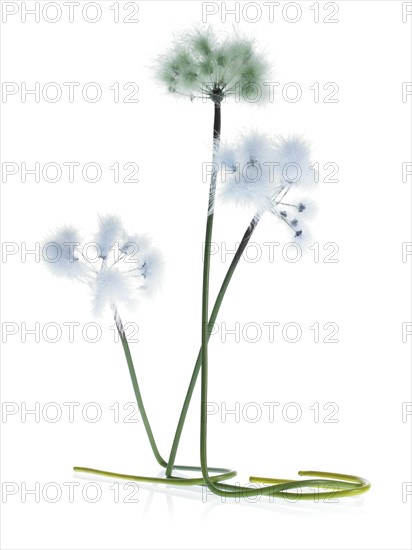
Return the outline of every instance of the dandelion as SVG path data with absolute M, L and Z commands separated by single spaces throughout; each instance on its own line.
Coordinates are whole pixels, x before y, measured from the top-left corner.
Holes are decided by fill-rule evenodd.
M 99 250 L 99 258 L 105 260 L 114 244 L 119 242 L 124 232 L 120 218 L 118 216 L 110 215 L 106 215 L 104 216 L 99 216 L 98 225 L 98 230 L 94 238 Z
M 256 51 L 254 41 L 244 37 L 239 34 L 219 36 L 210 27 L 206 27 L 184 32 L 176 37 L 172 48 L 157 59 L 156 75 L 159 81 L 166 86 L 169 92 L 187 96 L 193 99 L 197 97 L 211 99 L 214 105 L 213 146 L 213 163 L 215 164 L 220 147 L 221 129 L 221 103 L 225 98 L 235 96 L 240 99 L 249 100 L 256 97 L 256 87 L 259 91 L 258 98 L 263 97 L 261 92 L 268 73 L 268 65 L 263 54 Z M 213 216 L 216 191 L 216 170 L 211 175 L 209 194 L 208 218 Z M 208 220 L 210 234 L 208 238 L 212 236 L 212 220 Z
M 223 145 L 216 157 L 220 178 L 220 191 L 219 195 L 222 200 L 239 205 L 253 208 L 257 216 L 261 217 L 265 211 L 269 211 L 288 226 L 293 233 L 294 237 L 302 239 L 303 230 L 300 226 L 300 218 L 310 210 L 311 202 L 300 200 L 301 182 L 309 183 L 310 150 L 305 141 L 299 138 L 288 139 L 282 138 L 270 139 L 266 134 L 254 133 L 247 136 L 243 136 L 233 145 Z M 288 173 L 291 165 L 295 171 L 293 177 Z
M 48 267 L 55 275 L 79 280 L 89 286 L 93 299 L 93 310 L 95 314 L 100 314 L 109 305 L 114 312 L 119 304 L 130 306 L 136 305 L 136 298 L 140 295 L 151 295 L 159 288 L 162 263 L 161 255 L 152 245 L 150 240 L 147 236 L 134 235 L 130 238 L 124 229 L 121 220 L 116 216 L 108 215 L 99 217 L 98 228 L 93 241 L 82 245 L 78 231 L 71 227 L 63 227 L 52 234 L 45 247 L 48 252 L 45 258 Z M 96 249 L 96 256 L 90 254 L 90 245 Z
M 302 242 L 304 233 L 307 229 L 302 229 L 300 219 L 310 211 L 311 202 L 294 201 L 293 198 L 295 191 L 292 185 L 284 185 L 273 197 L 270 212 L 278 219 L 285 223 L 290 228 L 293 233 L 294 237 L 299 238 Z
M 71 226 L 63 226 L 49 235 L 46 242 L 43 245 L 43 258 L 47 263 L 48 267 L 55 276 L 70 279 L 85 280 L 87 270 L 84 264 L 81 260 L 81 253 L 80 248 L 81 238 L 79 232 Z
M 170 92 L 187 96 L 193 99 L 197 97 L 206 97 L 217 103 L 221 102 L 224 98 L 234 96 L 247 101 L 256 98 L 257 91 L 261 93 L 267 76 L 268 65 L 262 53 L 256 53 L 253 41 L 239 35 L 220 37 L 208 26 L 207 28 L 185 32 L 176 38 L 172 48 L 165 54 L 158 59 L 156 75 L 160 82 L 164 84 Z
M 276 152 L 273 141 L 263 134 L 254 133 L 240 138 L 237 143 L 231 146 L 223 145 L 217 157 L 218 167 L 220 171 L 220 197 L 225 202 L 233 203 L 237 205 L 251 207 L 260 214 L 271 208 L 273 195 L 279 180 L 278 170 L 275 161 Z
M 315 173 L 312 167 L 310 148 L 306 140 L 299 136 L 293 136 L 288 138 L 278 137 L 276 145 L 277 157 L 280 164 L 280 168 L 283 180 L 287 183 L 298 185 L 302 185 L 309 184 L 314 182 Z
M 310 158 L 310 149 L 306 141 L 298 137 L 288 138 L 288 139 L 281 137 L 276 140 L 276 154 L 280 167 L 280 177 L 277 188 L 272 198 L 272 206 L 270 210 L 276 217 L 284 222 L 292 231 L 295 238 L 302 242 L 307 237 L 306 233 L 306 229 L 301 229 L 300 222 L 301 217 L 307 217 L 308 212 L 313 214 L 314 210 L 312 206 L 312 201 L 302 198 L 301 193 L 302 185 L 313 182 L 313 172 L 310 168 L 311 163 Z M 290 168 L 293 167 L 293 176 L 290 175 Z
M 130 305 L 134 301 L 132 292 L 131 279 L 128 274 L 114 267 L 109 268 L 103 268 L 97 272 L 95 279 L 91 288 L 93 296 L 93 309 L 96 314 L 100 314 L 104 308 L 108 305 L 113 309 L 121 303 Z

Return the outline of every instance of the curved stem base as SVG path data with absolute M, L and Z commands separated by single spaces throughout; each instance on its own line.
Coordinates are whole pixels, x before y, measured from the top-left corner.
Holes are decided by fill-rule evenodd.
M 221 473 L 208 477 L 220 490 L 212 492 L 219 495 L 236 498 L 264 495 L 270 497 L 289 499 L 294 502 L 301 500 L 319 501 L 320 497 L 324 500 L 355 496 L 368 492 L 371 486 L 368 480 L 357 476 L 317 471 L 299 471 L 297 475 L 310 477 L 319 476 L 319 478 L 304 480 L 294 480 L 253 476 L 248 479 L 251 482 L 270 486 L 253 488 L 227 484 L 221 482 L 235 477 L 238 473 L 234 470 L 220 469 Z M 74 472 L 98 475 L 111 478 L 127 480 L 136 482 L 182 486 L 193 486 L 208 485 L 203 477 L 195 478 L 186 478 L 174 476 L 161 478 L 118 473 L 83 467 L 73 467 Z M 179 467 L 179 469 L 192 470 L 200 470 L 200 467 Z M 301 488 L 310 488 L 311 492 L 302 492 Z M 210 471 L 217 471 L 216 467 Z
M 84 467 L 78 467 L 74 466 L 73 470 L 78 473 L 84 473 L 104 476 L 107 477 L 132 481 L 149 483 L 162 484 L 181 486 L 191 486 L 204 484 L 204 480 L 203 477 L 197 478 L 185 478 L 173 476 L 164 478 L 143 476 L 139 476 L 128 474 L 124 474 Z M 221 471 L 222 474 L 210 476 L 216 482 L 221 482 L 236 476 L 237 472 L 232 470 L 224 469 L 211 468 L 211 471 Z M 179 469 L 191 471 L 195 470 L 200 471 L 201 467 L 179 467 Z

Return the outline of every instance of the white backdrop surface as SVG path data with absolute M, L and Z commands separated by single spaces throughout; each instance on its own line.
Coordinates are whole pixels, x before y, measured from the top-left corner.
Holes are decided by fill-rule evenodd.
M 410 266 L 410 176 L 406 176 L 410 153 L 411 76 L 410 71 L 411 19 L 409 2 L 388 1 L 296 2 L 105 1 L 95 2 L 39 2 L 39 20 L 23 11 L 33 9 L 35 2 L 2 2 L 1 46 L 2 98 L 2 305 L 1 438 L 2 509 L 1 544 L 4 549 L 172 549 L 176 548 L 377 549 L 411 549 L 411 487 Z M 200 490 L 127 485 L 73 474 L 72 467 L 81 465 L 130 474 L 155 475 L 159 473 L 133 402 L 134 397 L 120 343 L 116 343 L 109 313 L 95 320 L 86 288 L 52 277 L 38 259 L 38 245 L 53 228 L 70 222 L 91 236 L 99 213 L 119 214 L 130 231 L 149 233 L 163 253 L 166 266 L 162 292 L 122 317 L 138 327 L 137 342 L 131 344 L 142 392 L 160 451 L 166 459 L 200 341 L 201 276 L 207 185 L 202 179 L 202 163 L 209 160 L 213 106 L 171 97 L 153 78 L 153 60 L 169 46 L 174 33 L 203 21 L 218 30 L 232 31 L 233 26 L 257 40 L 274 66 L 275 101 L 264 105 L 224 103 L 222 117 L 222 137 L 232 139 L 249 127 L 273 135 L 304 134 L 312 143 L 314 161 L 320 164 L 320 181 L 312 186 L 318 214 L 311 222 L 311 240 L 301 259 L 294 262 L 288 233 L 269 216 L 263 219 L 228 291 L 210 347 L 210 400 L 217 414 L 210 415 L 209 464 L 236 468 L 242 484 L 252 475 L 292 478 L 303 468 L 367 476 L 373 487 L 365 496 L 336 502 L 223 501 Z M 249 219 L 249 213 L 217 204 L 210 294 L 215 294 Z M 197 390 L 182 439 L 178 464 L 199 463 L 199 394 Z M 91 104 L 82 95 L 89 82 L 102 90 L 102 99 Z M 126 162 L 138 165 L 137 182 L 124 182 Z M 44 178 L 43 168 L 51 162 L 62 168 L 62 179 L 52 183 L 53 167 Z M 100 166 L 101 180 L 92 183 L 93 170 L 81 172 L 91 162 Z M 76 163 L 74 182 L 69 180 L 69 162 Z M 68 82 L 79 83 L 70 102 Z M 52 90 L 62 90 L 62 98 L 51 103 Z M 114 181 L 114 163 L 120 163 L 120 181 Z M 25 93 L 39 83 L 40 97 Z M 36 164 L 40 166 L 39 181 L 29 172 Z M 329 179 L 331 164 L 339 170 Z

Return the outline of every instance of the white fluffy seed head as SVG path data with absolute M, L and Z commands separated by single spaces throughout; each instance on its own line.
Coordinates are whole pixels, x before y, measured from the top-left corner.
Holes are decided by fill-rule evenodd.
M 276 166 L 274 144 L 265 134 L 254 133 L 246 136 L 242 136 L 234 146 L 223 145 L 217 156 L 217 160 L 220 171 L 220 197 L 225 201 L 252 208 L 256 211 L 262 213 L 271 207 L 271 200 L 275 190 L 279 185 L 279 172 Z
M 100 315 L 105 308 L 120 304 L 126 304 L 131 305 L 134 301 L 130 277 L 127 273 L 123 272 L 113 266 L 112 268 L 104 268 L 98 272 L 95 279 L 91 282 L 90 287 L 93 298 L 93 311 L 96 315 Z
M 160 290 L 164 267 L 164 261 L 160 251 L 155 248 L 153 248 L 145 254 L 142 267 L 142 275 L 143 277 L 142 288 L 148 296 L 153 296 Z
M 314 170 L 310 168 L 312 164 L 310 157 L 311 153 L 309 145 L 302 137 L 296 136 L 286 138 L 281 137 L 276 140 L 276 156 L 280 166 L 282 177 L 286 182 L 296 185 L 307 184 L 314 183 L 315 177 Z
M 99 217 L 99 227 L 94 241 L 101 254 L 96 261 L 81 252 L 82 245 L 78 232 L 71 227 L 64 227 L 53 233 L 43 249 L 50 252 L 42 254 L 48 266 L 55 275 L 78 279 L 88 284 L 93 297 L 93 310 L 95 314 L 99 314 L 107 307 L 114 307 L 120 304 L 131 306 L 136 305 L 136 297 L 140 295 L 152 295 L 159 289 L 163 263 L 160 253 L 151 245 L 151 240 L 147 235 L 129 234 L 124 230 L 120 220 L 117 216 L 108 215 Z
M 124 232 L 120 218 L 114 215 L 105 215 L 99 216 L 98 223 L 98 230 L 95 236 L 95 241 L 98 246 L 98 249 L 100 253 L 100 257 L 103 259 L 107 258 L 111 249 L 116 245 L 120 245 Z
M 220 147 L 215 159 L 217 164 L 217 167 L 221 174 L 226 173 L 230 174 L 235 172 L 237 168 L 237 164 L 239 160 L 237 152 L 235 146 L 227 144 L 226 142 L 223 142 Z
M 87 275 L 87 269 L 82 260 L 80 251 L 81 239 L 78 230 L 71 226 L 64 226 L 51 233 L 43 244 L 42 249 L 42 258 L 49 270 L 56 276 L 71 279 L 76 279 L 83 280 Z
M 151 249 L 152 245 L 152 239 L 148 235 L 142 234 L 136 234 L 130 235 L 125 232 L 123 234 L 121 248 L 120 246 L 120 251 L 126 255 L 128 259 L 127 260 L 129 263 L 135 261 L 138 263 L 141 262 L 143 256 Z

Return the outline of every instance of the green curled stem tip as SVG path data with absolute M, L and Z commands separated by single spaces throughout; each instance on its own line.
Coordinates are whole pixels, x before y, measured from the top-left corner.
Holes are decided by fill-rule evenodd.
M 324 499 L 355 496 L 365 493 L 370 489 L 371 485 L 367 479 L 357 476 L 352 475 L 319 471 L 300 470 L 297 475 L 304 476 L 315 477 L 320 476 L 326 479 L 313 479 L 307 481 L 307 487 L 316 487 L 319 489 L 329 489 L 329 491 L 323 491 L 316 494 L 310 493 L 293 493 L 298 499 L 311 500 L 315 500 L 321 497 Z M 256 476 L 250 476 L 249 481 L 252 483 L 256 483 L 272 485 L 289 484 L 289 488 L 296 487 L 296 483 L 302 483 L 297 481 L 275 478 L 271 478 Z

